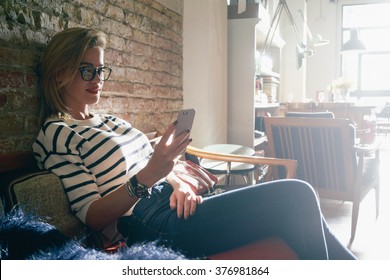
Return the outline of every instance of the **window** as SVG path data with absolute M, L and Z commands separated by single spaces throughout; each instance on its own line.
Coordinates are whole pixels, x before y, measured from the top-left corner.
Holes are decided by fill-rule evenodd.
M 366 47 L 366 51 L 360 53 L 346 54 L 342 54 L 342 76 L 347 77 L 352 80 L 357 81 L 357 94 L 364 96 L 390 96 L 390 16 L 390 3 L 381 3 L 342 5 L 342 37 L 343 43 L 347 42 L 350 38 L 350 31 L 357 28 L 359 32 L 359 39 L 363 42 Z

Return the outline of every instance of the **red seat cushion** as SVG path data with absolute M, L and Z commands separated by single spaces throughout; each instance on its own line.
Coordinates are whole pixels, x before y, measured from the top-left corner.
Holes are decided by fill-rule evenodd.
M 282 240 L 279 238 L 267 238 L 231 250 L 221 253 L 216 254 L 208 257 L 208 259 L 213 260 L 297 260 L 298 258 L 297 254 Z

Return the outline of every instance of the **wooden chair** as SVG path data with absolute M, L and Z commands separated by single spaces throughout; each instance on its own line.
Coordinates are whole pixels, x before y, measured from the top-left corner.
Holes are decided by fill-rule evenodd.
M 295 160 L 288 160 L 279 158 L 275 158 L 255 156 L 245 156 L 232 154 L 228 154 L 209 152 L 192 146 L 188 146 L 186 152 L 189 155 L 195 156 L 200 159 L 204 159 L 220 161 L 226 162 L 229 167 L 233 163 L 244 163 L 254 165 L 254 183 L 257 183 L 261 181 L 269 181 L 274 179 L 278 179 L 281 177 L 272 177 L 272 174 L 264 174 L 264 166 L 277 166 L 283 168 L 284 172 L 283 178 L 295 178 L 297 163 Z
M 320 118 L 333 118 L 335 117 L 333 112 L 327 111 L 309 112 L 302 112 L 294 111 L 290 111 L 285 113 L 285 117 L 301 117 Z
M 356 136 L 360 139 L 360 143 L 363 144 L 371 144 L 376 141 L 375 140 L 376 127 L 372 127 L 376 124 L 371 121 L 367 120 L 363 120 L 362 123 L 362 128 L 360 129 L 356 129 Z M 329 111 L 325 111 L 305 112 L 300 112 L 295 111 L 291 112 L 287 112 L 285 113 L 285 117 L 294 117 L 325 118 L 329 118 L 334 119 L 335 117 L 334 113 Z
M 279 158 L 294 159 L 298 160 L 297 178 L 308 182 L 314 187 L 320 198 L 332 199 L 353 202 L 350 245 L 354 239 L 356 231 L 360 203 L 371 189 L 375 189 L 376 197 L 376 212 L 378 217 L 379 205 L 379 144 L 366 145 L 361 147 L 355 145 L 355 129 L 347 119 L 294 118 L 271 117 L 265 119 L 266 134 L 268 139 L 270 156 Z
M 197 160 L 204 159 L 220 161 L 225 161 L 229 167 L 233 163 L 241 163 L 250 164 L 254 166 L 254 183 L 273 180 L 282 178 L 268 173 L 264 174 L 268 169 L 264 166 L 272 166 L 281 168 L 284 172 L 283 178 L 289 179 L 296 178 L 296 174 L 297 162 L 294 160 L 255 156 L 246 156 L 231 154 L 216 153 L 203 150 L 192 146 L 188 146 L 186 152 L 187 158 L 196 157 Z M 216 260 L 275 260 L 298 259 L 298 257 L 294 251 L 281 239 L 277 237 L 270 237 L 265 239 L 261 239 L 252 243 L 224 252 L 210 256 L 207 259 Z M 229 190 L 238 188 L 243 186 L 225 185 L 223 186 L 218 186 L 228 191 Z
M 387 135 L 390 130 L 390 105 L 387 105 L 376 109 L 376 127 L 377 133 L 385 135 Z

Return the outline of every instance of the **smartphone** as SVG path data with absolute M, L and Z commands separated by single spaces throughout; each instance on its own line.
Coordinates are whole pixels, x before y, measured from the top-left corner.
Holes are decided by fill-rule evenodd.
M 191 130 L 193 123 L 195 115 L 196 110 L 194 109 L 185 109 L 180 111 L 177 118 L 177 122 L 174 136 L 176 137 L 186 130 Z

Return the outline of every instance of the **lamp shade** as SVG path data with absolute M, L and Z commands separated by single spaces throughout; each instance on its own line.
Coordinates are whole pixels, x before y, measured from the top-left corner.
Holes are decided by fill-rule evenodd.
M 318 34 L 312 38 L 311 42 L 314 47 L 324 46 L 325 45 L 329 44 L 329 40 L 324 39 L 320 34 Z
M 342 53 L 347 52 L 357 52 L 366 50 L 366 48 L 364 44 L 359 40 L 359 34 L 358 29 L 351 29 L 350 32 L 350 39 L 342 46 L 341 51 Z

